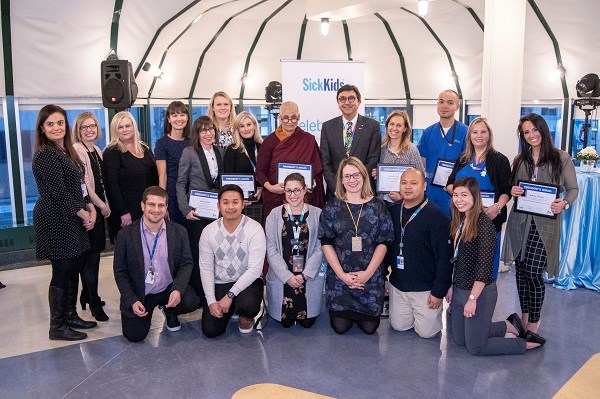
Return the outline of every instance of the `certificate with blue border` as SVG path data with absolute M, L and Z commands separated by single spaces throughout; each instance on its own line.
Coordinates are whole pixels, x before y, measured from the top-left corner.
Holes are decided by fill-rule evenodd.
M 494 205 L 495 201 L 495 193 L 492 191 L 481 191 L 481 196 L 482 204 L 485 208 L 489 208 L 490 206 Z
M 381 163 L 377 165 L 377 192 L 382 193 L 399 192 L 399 188 L 401 176 L 404 171 L 410 168 L 414 167 L 414 165 L 406 164 L 387 164 Z
M 556 219 L 557 215 L 553 213 L 550 206 L 559 196 L 559 187 L 555 185 L 551 184 L 528 181 L 523 181 L 519 180 L 516 184 L 524 190 L 524 194 L 515 198 L 515 204 L 514 211 L 524 213 L 555 219 Z
M 254 195 L 255 189 L 254 175 L 250 174 L 222 174 L 221 177 L 221 186 L 228 184 L 233 184 L 239 186 L 242 190 L 244 194 L 244 199 L 250 199 Z
M 446 187 L 448 179 L 454 167 L 455 161 L 444 159 L 437 159 L 436 164 L 431 182 L 432 185 L 444 188 Z
M 210 219 L 217 219 L 219 216 L 219 211 L 217 206 L 218 200 L 218 193 L 209 191 L 191 190 L 190 193 L 189 205 L 193 208 L 195 213 L 198 217 Z
M 278 183 L 283 184 L 286 177 L 293 173 L 300 173 L 304 177 L 306 185 L 309 189 L 313 187 L 312 165 L 306 164 L 282 163 L 278 163 Z

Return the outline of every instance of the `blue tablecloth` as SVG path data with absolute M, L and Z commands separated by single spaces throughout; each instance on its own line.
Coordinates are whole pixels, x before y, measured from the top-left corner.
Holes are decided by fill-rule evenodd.
M 600 292 L 600 173 L 581 173 L 577 167 L 577 180 L 579 187 L 579 194 L 576 200 L 563 216 L 563 220 L 560 245 L 559 275 L 551 280 L 554 287 L 564 289 L 575 289 L 582 286 Z

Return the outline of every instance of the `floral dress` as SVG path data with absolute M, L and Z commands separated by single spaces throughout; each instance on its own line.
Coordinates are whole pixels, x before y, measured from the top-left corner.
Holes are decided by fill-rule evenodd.
M 285 207 L 282 207 L 282 215 L 284 222 L 282 230 L 282 239 L 283 259 L 286 261 L 289 271 L 296 275 L 302 274 L 301 270 L 296 273 L 293 269 L 292 259 L 294 255 L 299 255 L 304 257 L 305 263 L 309 239 L 309 231 L 307 221 L 309 210 L 302 215 L 294 215 L 292 220 Z M 294 288 L 284 283 L 284 291 L 281 320 L 295 320 L 307 318 L 307 303 L 305 291 L 305 284 L 298 288 Z M 299 232 L 298 243 L 294 242 L 294 227 Z

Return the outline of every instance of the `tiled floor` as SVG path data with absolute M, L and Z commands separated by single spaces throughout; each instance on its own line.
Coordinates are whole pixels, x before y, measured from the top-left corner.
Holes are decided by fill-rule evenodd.
M 50 267 L 46 266 L 0 272 L 0 280 L 8 287 L 0 291 L 0 398 L 229 398 L 238 390 L 251 384 L 264 383 L 280 384 L 339 398 L 550 398 L 594 354 L 600 351 L 600 294 L 589 290 L 561 291 L 548 286 L 540 331 L 549 341 L 544 348 L 528 352 L 525 356 L 474 357 L 447 339 L 446 331 L 434 339 L 421 339 L 412 332 L 394 332 L 385 319 L 374 336 L 366 336 L 355 327 L 343 337 L 334 334 L 324 313 L 310 330 L 296 326 L 288 330 L 271 320 L 264 331 L 241 336 L 233 322 L 224 337 L 212 340 L 202 337 L 198 321 L 199 311 L 182 319 L 182 330 L 173 334 L 163 329 L 162 312 L 155 312 L 153 329 L 144 343 L 131 344 L 120 335 L 118 296 L 111 269 L 112 257 L 102 258 L 101 273 L 101 293 L 111 320 L 90 331 L 88 340 L 74 344 L 47 340 L 48 320 L 47 286 L 50 279 Z M 498 284 L 500 297 L 496 312 L 498 320 L 518 309 L 514 273 L 501 274 Z M 86 319 L 92 318 L 88 310 L 79 313 Z

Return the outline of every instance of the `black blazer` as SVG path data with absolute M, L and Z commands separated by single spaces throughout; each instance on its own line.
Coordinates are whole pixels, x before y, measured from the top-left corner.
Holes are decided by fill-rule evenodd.
M 508 158 L 500 152 L 493 150 L 495 151 L 489 151 L 486 156 L 486 167 L 491 183 L 494 188 L 494 195 L 496 203 L 503 193 L 511 197 L 511 187 L 510 180 L 511 170 Z M 494 219 L 492 221 L 497 232 L 501 231 L 502 225 L 507 219 L 507 208 L 505 205 L 502 209 L 499 215 Z M 456 162 L 452 172 L 448 179 L 447 185 L 453 184 L 458 171 L 468 164 L 464 162 L 461 162 L 460 157 Z
M 343 125 L 342 116 L 339 116 L 323 123 L 321 130 L 320 148 L 322 155 L 322 159 L 324 170 L 324 176 L 327 186 L 328 196 L 332 195 L 335 191 L 336 183 L 336 173 L 341 160 L 347 157 L 343 139 Z M 354 156 L 363 161 L 370 177 L 371 170 L 376 167 L 380 159 L 381 143 L 381 132 L 379 123 L 373 119 L 358 115 L 353 141 L 350 150 L 350 156 Z
M 114 253 L 114 264 L 113 264 L 115 280 L 121 295 L 120 304 L 121 313 L 129 317 L 136 317 L 131 308 L 134 303 L 139 300 L 143 303 L 145 298 L 145 275 L 144 260 L 140 227 L 141 219 L 138 220 L 120 230 L 117 237 Z M 173 279 L 172 290 L 178 290 L 183 295 L 188 285 L 192 270 L 192 260 L 187 232 L 185 228 L 166 219 L 166 235 L 168 246 L 168 262 Z

